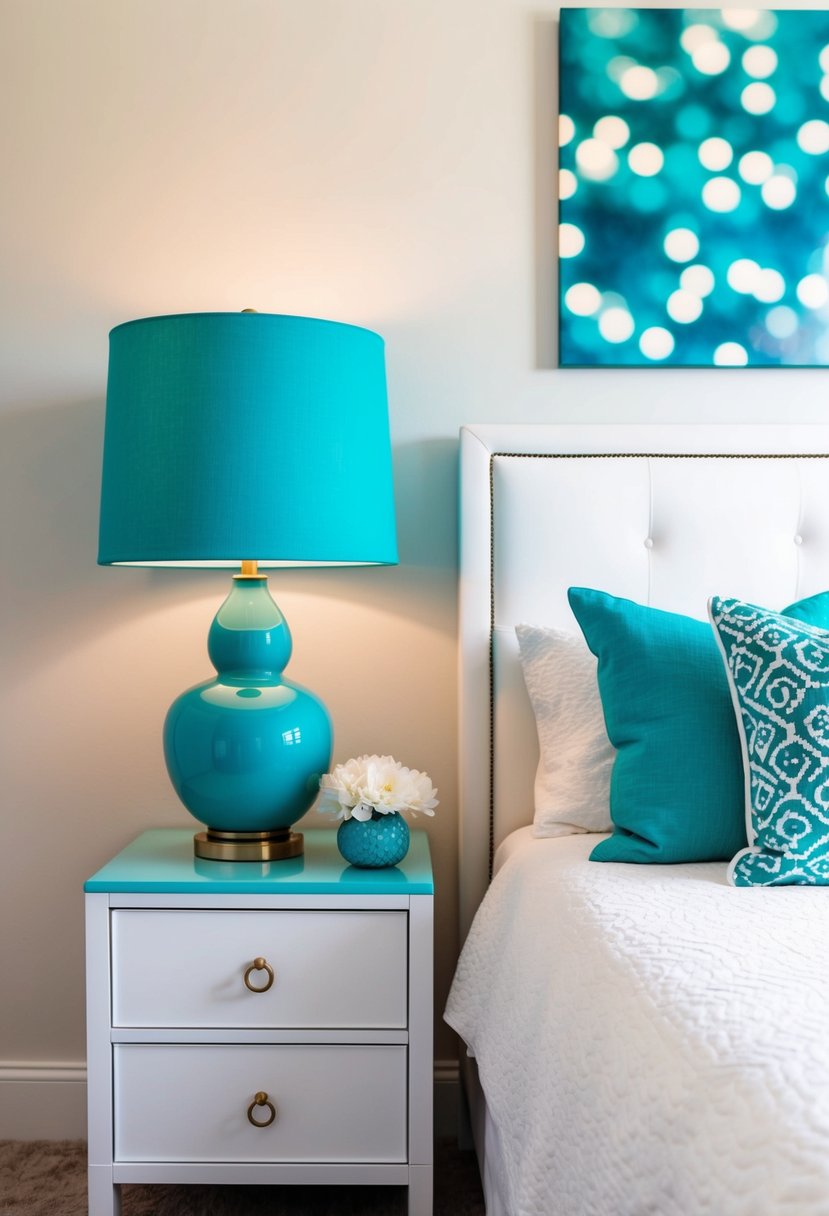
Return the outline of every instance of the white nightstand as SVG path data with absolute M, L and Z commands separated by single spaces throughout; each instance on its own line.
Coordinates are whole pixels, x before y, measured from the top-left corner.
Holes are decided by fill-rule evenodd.
M 413 831 L 410 852 L 399 867 L 378 871 L 353 869 L 340 858 L 333 831 L 306 832 L 304 857 L 266 864 L 210 862 L 193 858 L 191 831 L 158 830 L 144 833 L 86 883 L 90 1216 L 118 1213 L 120 1183 L 382 1184 L 408 1186 L 408 1216 L 430 1216 L 432 1209 L 433 885 L 426 834 Z

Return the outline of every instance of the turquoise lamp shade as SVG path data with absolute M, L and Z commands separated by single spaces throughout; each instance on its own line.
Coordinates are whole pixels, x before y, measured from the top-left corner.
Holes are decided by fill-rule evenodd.
M 383 339 L 366 329 L 322 320 L 248 312 L 170 315 L 128 322 L 111 331 L 98 559 L 101 565 L 243 567 L 209 631 L 208 650 L 217 675 L 183 693 L 170 708 L 164 727 L 165 758 L 173 786 L 187 809 L 208 829 L 196 836 L 196 854 L 215 860 L 269 860 L 301 853 L 302 837 L 290 828 L 312 805 L 331 756 L 331 721 L 320 699 L 282 674 L 292 652 L 289 626 L 268 591 L 260 566 L 390 564 L 397 559 Z
M 103 564 L 237 566 L 241 558 L 255 558 L 264 566 L 397 562 L 383 339 L 359 327 L 308 318 L 254 313 L 207 313 L 155 317 L 121 324 L 111 331 L 98 561 Z

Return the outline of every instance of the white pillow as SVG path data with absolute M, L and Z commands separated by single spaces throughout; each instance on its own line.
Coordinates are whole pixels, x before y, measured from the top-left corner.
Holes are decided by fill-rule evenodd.
M 606 832 L 612 829 L 609 804 L 611 772 L 616 753 L 607 736 L 597 680 L 597 661 L 580 635 L 549 627 L 520 624 L 516 626 L 523 675 L 535 717 L 540 754 L 534 789 L 534 836 L 551 837 L 583 832 Z

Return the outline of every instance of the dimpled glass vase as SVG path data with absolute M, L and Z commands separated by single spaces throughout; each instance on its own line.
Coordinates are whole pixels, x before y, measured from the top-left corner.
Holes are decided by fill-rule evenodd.
M 337 831 L 337 845 L 344 859 L 354 866 L 361 868 L 380 868 L 394 866 L 404 859 L 409 849 L 410 835 L 407 823 L 398 812 L 383 814 L 374 811 L 370 820 L 359 820 L 352 817 L 342 821 Z

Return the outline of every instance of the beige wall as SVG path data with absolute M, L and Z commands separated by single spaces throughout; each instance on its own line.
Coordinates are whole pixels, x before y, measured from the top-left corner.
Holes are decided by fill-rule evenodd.
M 83 1062 L 82 882 L 106 857 L 147 825 L 191 825 L 166 782 L 158 736 L 166 706 L 179 690 L 209 674 L 203 639 L 226 580 L 213 574 L 100 570 L 95 566 L 98 486 L 108 328 L 126 319 L 161 312 L 254 308 L 328 317 L 376 328 L 387 340 L 402 563 L 398 569 L 275 575 L 271 584 L 295 631 L 292 676 L 319 691 L 334 712 L 337 760 L 366 750 L 391 753 L 433 775 L 443 801 L 430 831 L 438 878 L 438 1002 L 442 1005 L 456 955 L 455 597 L 456 435 L 463 421 L 822 420 L 826 415 L 825 376 L 819 372 L 558 372 L 553 369 L 553 117 L 556 8 L 526 0 L 0 0 L 0 310 L 0 506 L 4 583 L 0 597 L 2 798 L 0 849 L 0 1066 Z M 439 1024 L 437 1056 L 451 1058 L 455 1042 Z

